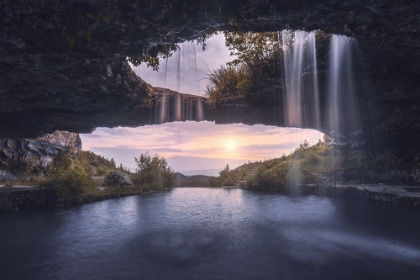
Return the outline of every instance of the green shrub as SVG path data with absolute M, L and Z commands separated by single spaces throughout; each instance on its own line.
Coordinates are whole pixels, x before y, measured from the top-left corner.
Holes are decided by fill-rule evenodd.
M 210 186 L 231 186 L 242 179 L 247 173 L 247 169 L 246 165 L 242 166 L 242 168 L 238 168 L 234 170 L 230 170 L 229 164 L 227 164 L 223 170 L 219 172 L 219 177 L 210 177 L 209 184 L 210 182 Z
M 166 159 L 155 154 L 153 157 L 146 152 L 145 154 L 141 154 L 139 158 L 135 158 L 137 166 L 137 172 L 132 175 L 132 180 L 135 185 L 139 187 L 143 186 L 147 186 L 147 188 L 154 190 L 163 190 L 171 187 L 175 185 L 176 177 L 171 167 L 168 166 Z
M 73 160 L 69 158 L 64 154 L 59 154 L 52 162 L 47 171 L 47 180 L 41 185 L 51 188 L 58 197 L 74 197 L 81 196 L 96 189 L 96 185 L 92 178 L 93 173 L 89 165 L 84 158 Z
M 209 180 L 211 186 L 217 187 L 215 186 L 220 186 L 222 185 L 219 177 L 217 177 L 211 176 Z

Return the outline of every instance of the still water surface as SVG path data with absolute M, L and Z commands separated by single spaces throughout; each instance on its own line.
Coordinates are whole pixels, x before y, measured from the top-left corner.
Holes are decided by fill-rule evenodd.
M 313 196 L 293 198 L 276 194 L 259 193 L 237 189 L 232 190 L 197 188 L 184 188 L 165 192 L 104 201 L 66 209 L 0 214 L 0 279 L 267 279 L 420 279 L 420 210 L 393 205 L 325 198 Z

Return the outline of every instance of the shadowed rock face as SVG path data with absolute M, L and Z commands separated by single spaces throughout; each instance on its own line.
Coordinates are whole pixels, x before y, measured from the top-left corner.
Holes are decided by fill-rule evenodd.
M 9 160 L 20 163 L 26 163 L 33 166 L 46 167 L 50 165 L 55 156 L 61 153 L 65 153 L 71 158 L 76 158 L 80 153 L 82 145 L 81 140 L 78 134 L 64 131 L 57 131 L 52 134 L 45 135 L 42 137 L 34 139 L 22 139 L 18 140 L 10 139 L 0 139 L 0 157 Z
M 4 1 L 0 6 L 0 137 L 33 137 L 59 130 L 78 132 L 88 132 L 96 127 L 137 126 L 151 123 L 151 109 L 156 105 L 155 96 L 161 94 L 133 72 L 126 61 L 126 57 L 134 57 L 148 53 L 153 56 L 158 45 L 201 38 L 209 32 L 216 30 L 275 31 L 288 28 L 307 30 L 321 29 L 325 32 L 342 34 L 359 39 L 361 52 L 364 57 L 364 79 L 358 93 L 360 102 L 363 127 L 363 138 L 369 140 L 372 148 L 383 142 L 393 144 L 397 141 L 407 141 L 405 147 L 418 146 L 419 122 L 420 70 L 420 5 L 415 1 L 404 0 L 396 1 L 337 0 L 323 1 L 270 0 L 252 1 L 142 1 L 132 0 L 110 1 L 89 0 L 73 1 Z M 230 122 L 259 123 L 282 125 L 281 121 L 272 114 L 268 104 L 249 104 L 245 102 L 220 105 L 216 110 L 205 109 L 205 119 L 226 123 Z

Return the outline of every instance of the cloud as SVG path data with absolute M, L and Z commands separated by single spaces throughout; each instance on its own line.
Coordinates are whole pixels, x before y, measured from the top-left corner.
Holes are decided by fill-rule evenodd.
M 156 153 L 167 158 L 169 163 L 176 163 L 179 170 L 214 169 L 221 168 L 228 163 L 234 168 L 249 160 L 254 161 L 278 157 L 284 154 L 288 154 L 306 140 L 314 145 L 322 137 L 322 133 L 314 130 L 308 130 L 293 128 L 280 128 L 272 126 L 256 125 L 252 126 L 240 124 L 218 125 L 212 122 L 206 121 L 202 122 L 178 122 L 146 126 L 135 128 L 120 127 L 112 129 L 106 128 L 99 128 L 91 134 L 81 134 L 84 149 L 93 151 L 107 158 L 114 158 L 118 164 L 122 164 L 134 170 L 134 157 L 148 151 L 152 154 Z M 203 164 L 204 168 L 197 168 Z

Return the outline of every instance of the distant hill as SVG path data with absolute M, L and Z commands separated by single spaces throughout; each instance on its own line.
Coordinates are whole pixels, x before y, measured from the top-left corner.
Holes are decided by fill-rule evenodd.
M 176 182 L 175 187 L 210 187 L 210 176 L 200 175 L 187 176 L 181 173 L 177 172 L 175 173 L 176 177 Z
M 224 169 L 218 168 L 220 169 L 204 169 L 196 170 L 182 171 L 182 174 L 186 176 L 200 175 L 213 176 L 219 176 L 219 172 L 223 170 Z

